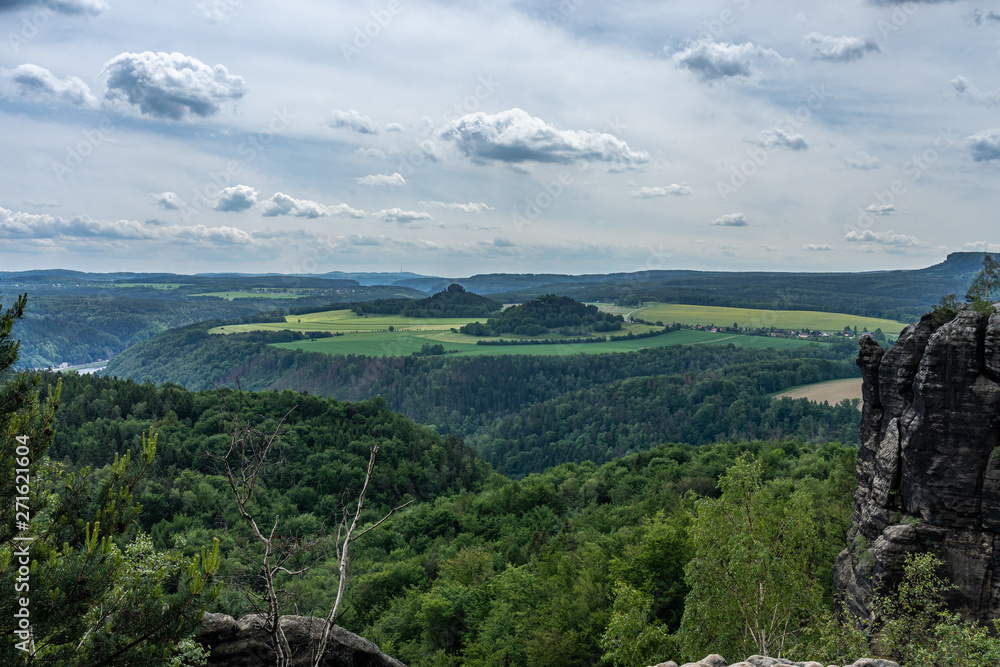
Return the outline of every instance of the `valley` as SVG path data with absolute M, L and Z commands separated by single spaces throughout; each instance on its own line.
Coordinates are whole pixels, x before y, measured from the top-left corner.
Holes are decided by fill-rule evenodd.
M 149 294 L 131 302 L 136 316 L 176 288 L 223 290 L 191 292 L 183 299 L 229 317 L 213 317 L 172 327 L 133 342 L 96 375 L 42 374 L 40 396 L 60 394 L 47 453 L 71 472 L 91 467 L 125 505 L 84 505 L 71 510 L 87 522 L 122 511 L 120 544 L 132 539 L 188 568 L 204 553 L 204 576 L 217 585 L 204 610 L 239 617 L 254 610 L 241 583 L 262 553 L 233 503 L 232 487 L 220 465 L 240 428 L 255 448 L 274 432 L 279 453 L 256 473 L 254 511 L 275 516 L 278 551 L 309 567 L 300 575 L 277 574 L 282 591 L 275 613 L 322 615 L 332 602 L 339 561 L 329 550 L 298 552 L 298 544 L 325 545 L 363 479 L 365 457 L 379 449 L 360 526 L 373 532 L 354 548 L 341 622 L 413 667 L 522 665 L 633 665 L 614 657 L 623 638 L 634 636 L 634 618 L 662 639 L 643 644 L 644 656 L 695 656 L 720 645 L 734 656 L 747 650 L 737 637 L 702 637 L 698 595 L 716 595 L 692 567 L 733 546 L 729 533 L 760 541 L 754 550 L 738 549 L 758 567 L 786 568 L 784 598 L 809 599 L 809 609 L 832 610 L 834 567 L 851 520 L 859 446 L 859 350 L 891 346 L 907 323 L 863 314 L 663 302 L 585 302 L 546 291 L 517 303 L 472 293 L 455 282 L 430 295 L 400 297 L 391 286 L 368 286 L 372 300 L 330 302 L 327 294 L 268 300 L 274 277 L 202 280 L 173 276 L 167 290 L 135 284 Z M 795 655 L 840 660 L 837 646 L 813 639 L 827 621 L 803 614 L 796 622 Z M 750 489 L 748 523 L 708 527 L 738 488 Z M 793 534 L 753 535 L 754 527 L 783 523 L 808 536 L 776 559 L 764 546 L 780 545 Z M 946 300 L 909 333 L 974 315 Z M 101 319 L 107 333 L 122 324 L 107 304 Z M 123 477 L 125 454 L 142 462 L 135 478 Z M 399 506 L 400 512 L 381 524 L 379 516 Z M 703 549 L 707 534 L 717 541 L 713 552 Z M 201 548 L 218 540 L 217 557 Z
M 852 315 L 814 311 L 779 311 L 654 303 L 648 303 L 636 308 L 593 303 L 604 313 L 627 315 L 647 321 L 674 322 L 689 326 L 651 337 L 632 340 L 610 340 L 582 343 L 577 336 L 550 331 L 539 335 L 474 336 L 453 332 L 458 328 L 483 318 L 424 318 L 395 315 L 359 315 L 349 309 L 285 316 L 284 321 L 235 324 L 210 328 L 208 333 L 229 335 L 260 331 L 306 333 L 327 333 L 333 336 L 274 344 L 281 348 L 347 355 L 401 356 L 421 351 L 425 345 L 441 346 L 442 352 L 464 355 L 489 355 L 515 353 L 514 347 L 483 345 L 477 341 L 494 342 L 499 339 L 525 341 L 550 341 L 554 344 L 516 345 L 516 353 L 531 355 L 602 354 L 676 345 L 726 344 L 757 349 L 792 349 L 814 342 L 827 342 L 825 338 L 786 334 L 785 330 L 803 329 L 840 336 L 845 328 L 898 334 L 906 324 L 889 320 Z M 662 326 L 630 321 L 610 334 L 616 337 L 646 335 L 662 330 Z M 712 326 L 720 322 L 734 322 L 742 326 L 734 330 L 724 325 Z M 782 329 L 778 336 L 762 335 L 764 329 Z M 753 329 L 757 336 L 739 332 Z M 608 336 L 592 334 L 594 338 Z

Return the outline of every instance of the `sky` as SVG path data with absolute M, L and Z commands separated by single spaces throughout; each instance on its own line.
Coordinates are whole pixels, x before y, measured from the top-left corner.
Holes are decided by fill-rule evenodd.
M 289 1 L 237 0 L 0 0 L 0 270 L 63 268 L 87 271 L 246 272 L 408 271 L 452 277 L 496 272 L 577 274 L 668 269 L 812 271 L 859 271 L 930 266 L 956 251 L 1000 249 L 1000 11 L 983 0 L 797 2 L 757 0 L 465 0 Z

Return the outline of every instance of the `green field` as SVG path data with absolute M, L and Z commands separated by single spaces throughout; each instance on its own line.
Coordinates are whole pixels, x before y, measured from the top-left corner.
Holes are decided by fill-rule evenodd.
M 162 290 L 170 290 L 189 285 L 185 283 L 144 283 L 138 282 L 136 283 L 114 283 L 114 287 L 128 288 L 135 287 L 150 288 Z
M 191 294 L 192 297 L 206 296 L 223 298 L 231 301 L 240 298 L 261 298 L 288 299 L 301 298 L 307 295 L 299 294 L 260 292 L 232 291 L 228 292 L 218 292 Z
M 874 331 L 880 327 L 885 334 L 897 335 L 907 325 L 892 320 L 816 311 L 771 310 L 655 303 L 636 309 L 634 316 L 647 321 L 662 321 L 667 324 L 677 322 L 688 325 L 731 327 L 735 323 L 741 328 L 755 328 L 770 327 L 786 329 L 805 329 L 831 332 L 842 331 L 845 326 L 862 330 Z
M 300 349 L 330 354 L 376 356 L 404 356 L 420 350 L 424 344 L 440 344 L 449 352 L 464 355 L 501 355 L 508 354 L 545 356 L 584 353 L 596 354 L 612 352 L 630 352 L 645 348 L 702 344 L 732 344 L 744 347 L 782 349 L 814 344 L 799 340 L 725 334 L 691 330 L 683 330 L 655 337 L 635 340 L 580 344 L 497 346 L 478 345 L 473 342 L 460 342 L 460 339 L 476 340 L 464 335 L 447 332 L 369 332 L 326 338 L 275 344 L 277 348 Z
M 447 352 L 465 355 L 560 355 L 582 353 L 630 352 L 644 348 L 702 344 L 730 344 L 752 348 L 786 349 L 814 343 L 803 340 L 739 335 L 687 329 L 649 338 L 581 344 L 577 343 L 505 346 L 477 345 L 475 338 L 452 331 L 476 318 L 410 318 L 397 315 L 358 316 L 351 309 L 287 316 L 283 322 L 230 325 L 209 330 L 214 334 L 227 334 L 257 331 L 273 331 L 328 332 L 342 335 L 332 337 L 276 344 L 278 348 L 311 350 L 331 354 L 377 356 L 401 356 L 420 351 L 423 346 L 441 344 Z M 675 307 L 664 304 L 653 304 L 639 309 L 638 316 L 648 321 L 655 319 L 671 319 L 663 314 Z M 647 324 L 624 324 L 622 330 L 612 335 L 642 334 L 656 328 Z M 763 311 L 683 306 L 691 312 L 739 312 L 744 314 Z M 869 318 L 855 318 L 859 326 L 874 321 Z M 535 338 L 560 339 L 558 334 L 550 333 Z M 815 313 L 816 317 L 829 317 L 829 313 Z M 611 306 L 619 311 L 632 312 L 626 309 Z

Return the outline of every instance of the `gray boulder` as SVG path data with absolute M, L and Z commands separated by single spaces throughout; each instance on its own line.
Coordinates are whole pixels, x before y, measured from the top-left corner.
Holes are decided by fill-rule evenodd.
M 206 613 L 193 639 L 210 650 L 209 665 L 213 667 L 269 667 L 275 664 L 275 655 L 271 646 L 270 635 L 264 630 L 264 615 L 247 615 L 237 621 L 230 615 Z M 323 667 L 406 667 L 401 662 L 383 654 L 375 644 L 338 626 L 334 626 L 326 655 L 322 663 Z M 292 650 L 292 667 L 311 667 L 313 654 L 324 627 L 324 620 L 319 618 L 296 616 L 282 616 L 279 621 Z

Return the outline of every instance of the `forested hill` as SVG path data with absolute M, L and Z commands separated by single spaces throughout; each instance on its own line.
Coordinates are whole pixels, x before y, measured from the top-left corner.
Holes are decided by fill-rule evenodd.
M 572 334 L 613 331 L 621 330 L 623 316 L 602 312 L 595 305 L 586 305 L 568 297 L 547 294 L 506 309 L 488 319 L 485 325 L 478 322 L 462 326 L 460 332 L 477 336 L 499 336 L 505 334 L 526 335 L 533 336 L 558 328 L 568 335 Z
M 452 284 L 445 289 L 429 297 L 422 299 L 397 299 L 375 300 L 351 305 L 360 314 L 398 314 L 406 317 L 433 318 L 487 317 L 503 308 L 503 303 L 466 291 L 460 284 Z
M 847 313 L 913 322 L 930 309 L 944 296 L 951 293 L 963 295 L 971 280 L 982 266 L 985 253 L 958 252 L 950 254 L 944 262 L 926 268 L 911 270 L 830 273 L 650 271 L 602 276 L 575 276 L 538 285 L 525 286 L 494 293 L 493 298 L 507 302 L 519 302 L 538 295 L 553 292 L 583 301 L 605 301 L 630 305 L 645 301 L 785 310 L 813 310 Z M 477 281 L 468 278 L 465 283 L 485 293 Z
M 280 349 L 266 344 L 297 335 L 285 332 L 216 336 L 206 333 L 210 323 L 171 331 L 137 345 L 113 361 L 107 373 L 142 381 L 175 382 L 197 389 L 226 384 L 236 375 L 247 389 L 296 390 L 353 401 L 382 396 L 389 407 L 444 433 L 455 433 L 476 444 L 492 462 L 512 474 L 520 475 L 565 461 L 606 460 L 626 452 L 647 449 L 667 440 L 690 437 L 692 442 L 711 442 L 718 438 L 741 438 L 798 435 L 817 442 L 840 438 L 853 443 L 859 413 L 794 401 L 795 409 L 783 415 L 780 406 L 771 409 L 768 394 L 805 383 L 857 375 L 853 343 L 817 345 L 793 350 L 758 350 L 728 346 L 681 346 L 646 349 L 631 353 L 537 357 L 514 355 L 455 357 L 347 357 Z M 510 435 L 508 419 L 526 410 L 540 411 L 532 424 L 540 431 Z M 650 396 L 641 382 L 606 387 L 609 383 L 650 376 L 673 376 L 658 381 L 670 395 Z M 746 407 L 746 415 L 722 418 L 723 402 L 730 393 Z M 587 399 L 568 393 L 592 390 Z M 670 425 L 690 421 L 683 431 Z M 509 448 L 518 462 L 507 461 Z M 544 456 L 524 450 L 548 450 Z M 727 382 L 718 383 L 723 369 Z M 573 433 L 563 430 L 572 421 Z M 513 443 L 523 435 L 527 441 Z
M 699 374 L 632 378 L 556 397 L 501 417 L 469 437 L 481 456 L 504 473 L 516 478 L 562 463 L 592 461 L 599 464 L 668 441 L 700 445 L 729 440 L 800 438 L 812 442 L 838 441 L 857 446 L 858 402 L 845 402 L 833 407 L 802 400 L 772 399 L 767 393 L 799 384 L 842 377 L 849 371 L 843 362 L 817 360 L 787 359 L 728 367 Z
M 347 403 L 291 391 L 279 392 L 243 392 L 241 415 L 266 432 L 281 426 L 282 447 L 266 477 L 267 484 L 290 494 L 300 511 L 315 511 L 324 515 L 339 508 L 340 496 L 323 498 L 342 489 L 354 489 L 363 478 L 370 445 L 381 449 L 379 470 L 373 481 L 372 507 L 383 509 L 408 496 L 425 501 L 444 493 L 476 487 L 490 471 L 458 438 L 441 436 L 388 409 L 382 400 Z M 240 408 L 240 396 L 232 389 L 192 392 L 175 385 L 155 385 L 103 377 L 45 374 L 43 384 L 53 385 L 61 378 L 63 389 L 57 416 L 58 424 L 49 455 L 70 465 L 85 464 L 101 467 L 138 444 L 151 425 L 159 435 L 154 473 L 159 486 L 146 487 L 139 501 L 145 506 L 144 523 L 147 529 L 181 509 L 178 497 L 170 491 L 186 470 L 207 474 L 220 472 L 219 464 L 205 454 L 221 454 L 229 443 L 225 413 Z
M 456 439 L 443 437 L 387 410 L 381 402 L 344 403 L 290 392 L 244 393 L 244 415 L 266 431 L 285 418 L 281 449 L 272 466 L 266 467 L 256 510 L 262 518 L 279 515 L 282 544 L 306 542 L 318 547 L 298 557 L 296 565 L 311 566 L 301 577 L 280 577 L 282 612 L 310 614 L 329 607 L 335 586 L 336 561 L 321 545 L 360 483 L 370 444 L 382 447 L 362 525 L 371 525 L 387 507 L 409 498 L 418 501 L 354 544 L 342 626 L 359 633 L 413 667 L 486 667 L 490 665 L 600 665 L 616 615 L 642 613 L 640 621 L 678 630 L 689 590 L 682 573 L 693 555 L 692 529 L 694 502 L 700 496 L 715 497 L 717 479 L 744 454 L 756 455 L 779 509 L 795 491 L 808 497 L 811 535 L 805 556 L 830 605 L 830 575 L 851 511 L 854 452 L 837 443 L 818 446 L 795 441 L 729 443 L 699 447 L 669 443 L 605 464 L 566 464 L 515 482 L 493 473 Z M 236 397 L 232 391 L 189 392 L 177 386 L 158 387 L 93 376 L 66 376 L 51 455 L 72 470 L 83 464 L 95 466 L 94 477 L 103 479 L 116 453 L 135 448 L 151 425 L 159 436 L 153 465 L 133 489 L 142 509 L 138 519 L 158 550 L 191 557 L 216 536 L 221 540 L 221 575 L 227 587 L 210 609 L 239 616 L 250 611 L 238 585 L 255 574 L 250 556 L 261 557 L 235 508 L 228 484 L 206 452 L 220 453 L 230 442 L 221 404 Z M 618 608 L 622 585 L 641 593 L 644 607 Z

